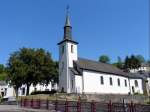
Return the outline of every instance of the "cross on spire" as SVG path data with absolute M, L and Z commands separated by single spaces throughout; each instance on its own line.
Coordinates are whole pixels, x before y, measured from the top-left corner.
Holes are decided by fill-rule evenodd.
M 69 7 L 70 9 L 69 5 L 67 5 L 66 10 L 66 19 L 65 26 L 71 26 L 70 22 L 69 11 Z

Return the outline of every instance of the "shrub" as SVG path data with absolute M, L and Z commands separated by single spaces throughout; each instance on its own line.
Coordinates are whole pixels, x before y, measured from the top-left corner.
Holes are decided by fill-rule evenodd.
M 31 93 L 31 95 L 44 94 L 53 94 L 57 92 L 56 90 L 53 90 L 49 91 L 35 91 Z

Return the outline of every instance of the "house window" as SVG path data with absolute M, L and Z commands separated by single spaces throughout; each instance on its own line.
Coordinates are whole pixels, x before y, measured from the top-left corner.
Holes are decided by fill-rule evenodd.
M 102 75 L 100 78 L 100 83 L 103 84 L 104 84 L 104 80 Z
M 110 76 L 110 85 L 113 85 L 112 78 Z
M 125 81 L 125 87 L 127 87 L 127 80 L 123 80 Z
M 37 89 L 38 88 L 34 87 L 34 91 L 37 91 Z
M 4 96 L 8 95 L 7 94 L 7 88 L 5 88 L 4 91 Z
M 132 87 L 132 92 L 135 93 L 135 90 L 133 86 Z
M 120 86 L 120 79 L 118 77 L 117 82 L 118 80 L 118 86 Z
M 22 88 L 22 95 L 25 95 L 25 88 Z
M 139 81 L 135 80 L 135 87 L 138 87 L 138 82 Z
M 73 53 L 73 45 L 71 45 L 71 53 Z

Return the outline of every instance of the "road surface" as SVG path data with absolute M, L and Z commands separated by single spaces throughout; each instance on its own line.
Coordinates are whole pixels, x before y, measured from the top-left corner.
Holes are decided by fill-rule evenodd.
M 50 111 L 47 110 L 35 109 L 21 108 L 19 106 L 15 105 L 0 105 L 0 112 L 53 112 L 55 111 L 51 111 L 49 110 Z

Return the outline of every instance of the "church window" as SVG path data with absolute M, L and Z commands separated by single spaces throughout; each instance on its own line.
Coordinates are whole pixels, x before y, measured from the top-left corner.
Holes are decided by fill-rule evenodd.
M 100 78 L 100 83 L 103 84 L 104 84 L 104 80 L 102 75 Z
M 138 87 L 138 82 L 139 81 L 135 80 L 135 87 Z
M 73 45 L 71 45 L 71 53 L 73 53 Z
M 110 76 L 110 85 L 113 85 L 112 78 Z
M 120 79 L 118 77 L 117 82 L 118 80 L 118 86 L 120 86 Z
M 127 80 L 124 80 L 125 84 L 125 87 L 127 87 Z
M 62 47 L 62 55 L 64 52 L 64 44 Z

